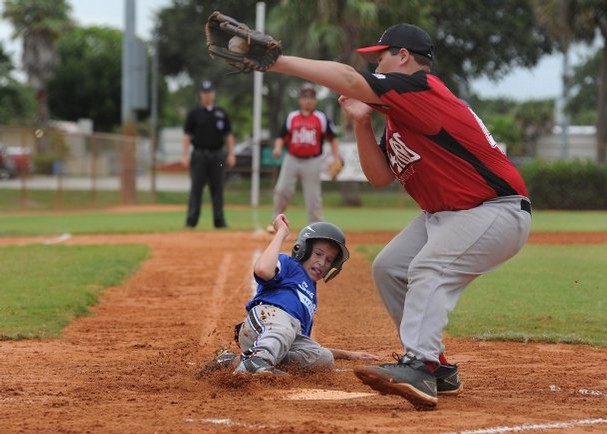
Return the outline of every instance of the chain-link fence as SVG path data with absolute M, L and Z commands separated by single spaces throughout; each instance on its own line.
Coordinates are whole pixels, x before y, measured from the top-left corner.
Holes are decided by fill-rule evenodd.
M 152 140 L 146 137 L 99 133 L 84 133 L 75 128 L 70 129 L 50 128 L 44 130 L 25 127 L 0 126 L 0 189 L 18 188 L 27 195 L 27 190 L 60 190 L 64 188 L 87 190 L 93 194 L 99 190 L 110 190 L 120 192 L 121 203 L 135 203 L 137 190 L 151 191 L 154 195 L 155 176 Z
M 183 134 L 180 128 L 166 129 L 160 134 L 157 146 L 148 137 L 98 133 L 84 133 L 73 123 L 43 130 L 25 127 L 0 126 L 0 210 L 22 209 L 26 210 L 98 207 L 162 202 L 186 204 L 190 185 L 187 169 L 181 165 L 182 143 Z M 340 174 L 336 183 L 323 174 L 325 199 L 334 191 L 346 206 L 361 206 L 367 184 L 359 164 L 355 143 L 340 143 L 340 151 L 345 162 L 345 169 Z M 243 141 L 236 148 L 236 166 L 227 171 L 226 198 L 234 204 L 250 204 L 252 166 L 252 145 Z M 281 165 L 271 158 L 272 145 L 268 142 L 261 145 L 260 190 L 262 203 L 271 205 L 273 188 Z M 366 201 L 376 205 L 384 202 L 378 192 L 372 191 Z M 400 187 L 395 184 L 388 193 L 395 194 L 401 200 Z

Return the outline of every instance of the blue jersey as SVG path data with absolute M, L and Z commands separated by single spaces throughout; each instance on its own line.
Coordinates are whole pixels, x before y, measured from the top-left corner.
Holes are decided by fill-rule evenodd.
M 313 320 L 317 307 L 317 290 L 316 283 L 312 281 L 301 264 L 290 256 L 280 253 L 277 264 L 277 272 L 273 279 L 266 281 L 261 280 L 258 276 L 254 275 L 255 279 L 258 284 L 256 295 L 246 306 L 247 312 L 256 304 L 263 303 L 270 304 L 280 308 L 301 322 L 302 334 L 309 337 L 313 326 Z

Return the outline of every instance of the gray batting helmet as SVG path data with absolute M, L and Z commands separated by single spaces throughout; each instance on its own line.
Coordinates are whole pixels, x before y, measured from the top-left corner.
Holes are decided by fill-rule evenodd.
M 333 278 L 341 271 L 343 264 L 350 256 L 347 248 L 344 233 L 335 225 L 328 222 L 316 222 L 304 227 L 300 232 L 293 246 L 291 256 L 299 262 L 303 262 L 310 257 L 312 250 L 312 245 L 311 240 L 322 239 L 332 241 L 338 245 L 340 252 L 333 262 L 331 268 L 324 277 L 324 281 L 327 282 Z

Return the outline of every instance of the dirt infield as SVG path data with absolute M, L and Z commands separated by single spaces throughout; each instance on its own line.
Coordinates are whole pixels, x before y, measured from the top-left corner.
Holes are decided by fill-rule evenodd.
M 196 373 L 220 346 L 231 346 L 232 326 L 243 318 L 244 304 L 252 293 L 251 267 L 255 251 L 265 248 L 270 236 L 260 233 L 186 231 L 172 234 L 108 236 L 80 236 L 62 240 L 64 244 L 144 243 L 150 246 L 151 256 L 127 282 L 106 292 L 90 316 L 73 321 L 60 340 L 0 342 L 0 433 L 245 433 L 400 433 L 603 432 L 607 431 L 607 350 L 583 346 L 489 342 L 446 338 L 451 360 L 459 364 L 465 392 L 457 397 L 440 397 L 437 411 L 420 413 L 400 397 L 377 395 L 352 375 L 353 362 L 339 360 L 334 372 L 312 375 L 295 374 L 285 378 L 233 376 L 230 372 L 220 372 L 198 379 Z M 356 244 L 387 241 L 393 233 L 347 234 L 352 256 L 343 273 L 328 285 L 320 283 L 319 294 L 320 303 L 314 337 L 326 346 L 375 352 L 389 361 L 392 351 L 400 351 L 399 341 L 371 282 L 369 262 L 356 250 Z M 607 234 L 532 234 L 531 243 L 607 243 Z M 18 244 L 45 241 L 40 239 L 3 239 L 0 244 Z

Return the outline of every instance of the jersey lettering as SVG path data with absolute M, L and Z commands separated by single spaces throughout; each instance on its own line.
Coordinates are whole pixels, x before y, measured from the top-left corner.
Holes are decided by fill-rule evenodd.
M 303 281 L 298 286 L 301 291 L 306 294 L 309 298 L 313 298 L 314 297 L 314 293 L 308 289 L 308 285 L 307 282 Z
M 292 143 L 302 144 L 307 145 L 316 145 L 317 141 L 317 134 L 316 130 L 303 127 L 292 132 Z
M 309 287 L 305 281 L 297 285 L 301 291 L 297 294 L 300 301 L 305 307 L 308 311 L 311 318 L 315 315 L 316 305 L 312 302 L 311 297 L 313 297 L 313 293 L 311 293 L 307 288 Z
M 501 151 L 500 152 L 504 153 L 498 146 L 492 135 L 483 122 L 470 107 L 469 109 L 470 111 L 474 117 L 486 138 L 488 142 L 492 148 L 496 148 Z
M 408 148 L 401 137 L 399 132 L 394 132 L 388 140 L 389 145 L 388 152 L 389 161 L 393 171 L 397 174 L 401 174 L 410 164 L 421 159 L 420 155 Z

